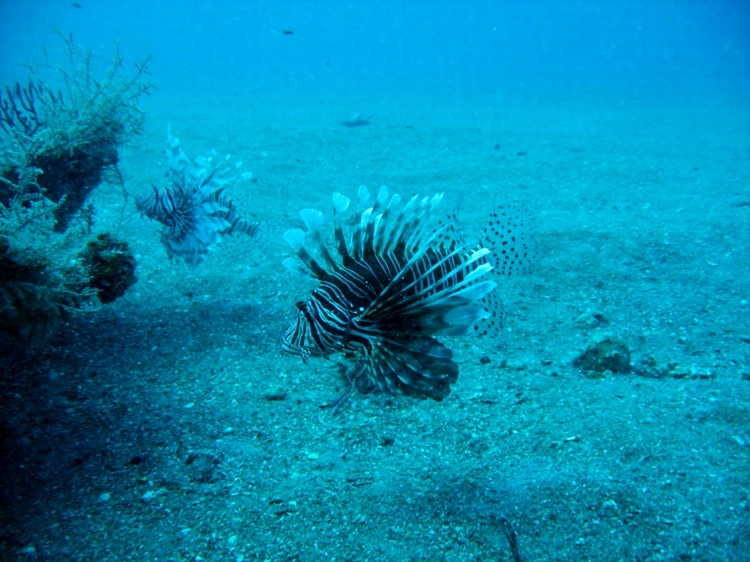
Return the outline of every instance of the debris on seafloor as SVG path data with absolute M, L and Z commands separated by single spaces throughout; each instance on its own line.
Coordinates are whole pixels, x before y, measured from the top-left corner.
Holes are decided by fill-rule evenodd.
M 574 322 L 577 328 L 584 330 L 588 330 L 608 326 L 610 322 L 606 316 L 600 312 L 592 309 L 588 309 L 576 318 Z
M 590 341 L 586 350 L 573 361 L 573 366 L 587 373 L 594 374 L 601 374 L 607 371 L 614 373 L 626 373 L 632 371 L 630 350 L 624 341 L 616 337 L 600 334 L 595 334 Z
M 595 333 L 592 337 L 586 350 L 573 360 L 573 366 L 581 370 L 590 378 L 602 378 L 607 373 L 631 373 L 637 376 L 646 378 L 661 379 L 710 380 L 716 378 L 715 371 L 707 367 L 692 365 L 688 365 L 675 361 L 658 362 L 652 355 L 643 355 L 638 360 L 631 362 L 631 353 L 624 341 L 614 336 L 599 333 Z
M 661 379 L 665 378 L 695 380 L 707 380 L 716 378 L 715 372 L 709 368 L 692 365 L 688 366 L 675 361 L 667 361 L 661 364 L 652 356 L 646 355 L 635 362 L 632 368 L 633 373 L 644 378 L 652 378 Z
M 344 126 L 352 128 L 365 126 L 371 124 L 371 121 L 360 116 L 360 114 L 355 114 L 349 119 L 342 122 Z

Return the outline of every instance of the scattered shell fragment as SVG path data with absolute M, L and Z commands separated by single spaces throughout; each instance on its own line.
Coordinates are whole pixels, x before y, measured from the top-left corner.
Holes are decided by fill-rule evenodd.
M 593 329 L 609 325 L 609 320 L 601 313 L 592 309 L 588 309 L 577 317 L 574 322 L 577 328 L 584 330 Z

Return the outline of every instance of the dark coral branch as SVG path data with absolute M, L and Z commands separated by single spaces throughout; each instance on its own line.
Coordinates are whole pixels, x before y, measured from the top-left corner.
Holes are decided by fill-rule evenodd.
M 2 114 L 0 117 L 0 125 L 7 134 L 11 130 L 19 130 L 29 136 L 35 133 L 38 129 L 40 125 L 39 117 L 34 105 L 34 85 L 31 81 L 28 87 L 22 89 L 19 83 L 16 83 L 14 90 L 7 86 L 5 88 L 6 95 L 4 99 L 0 96 L 0 103 Z
M 5 97 L 0 91 L 0 126 L 6 134 L 17 133 L 30 137 L 37 133 L 44 124 L 43 119 L 37 107 L 37 102 L 44 104 L 43 96 L 48 96 L 52 106 L 57 106 L 63 103 L 62 93 L 58 90 L 57 94 L 45 87 L 42 82 L 30 80 L 27 86 L 23 87 L 17 82 L 13 88 L 5 85 Z

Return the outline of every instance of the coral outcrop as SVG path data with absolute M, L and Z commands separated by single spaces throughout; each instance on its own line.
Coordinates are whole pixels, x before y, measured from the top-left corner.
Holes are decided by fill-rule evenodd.
M 83 52 L 75 46 L 71 37 L 63 37 L 69 58 L 66 66 L 31 66 L 28 82 L 5 87 L 0 93 L 0 352 L 16 351 L 40 346 L 56 323 L 72 312 L 95 309 L 121 295 L 134 280 L 134 261 L 126 246 L 108 234 L 99 233 L 91 240 L 94 208 L 85 204 L 91 192 L 105 180 L 122 181 L 117 167 L 120 147 L 142 129 L 144 117 L 138 101 L 154 87 L 147 79 L 147 63 L 138 63 L 130 77 L 123 77 L 123 59 L 116 53 L 107 71 L 101 77 L 96 75 L 91 54 Z M 84 229 L 74 227 L 79 221 L 88 224 Z

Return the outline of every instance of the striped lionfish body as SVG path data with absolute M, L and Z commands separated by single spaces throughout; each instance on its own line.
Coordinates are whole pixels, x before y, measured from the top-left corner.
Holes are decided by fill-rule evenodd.
M 489 248 L 469 250 L 453 242 L 447 242 L 440 228 L 434 229 L 428 219 L 442 199 L 442 194 L 427 198 L 414 197 L 401 208 L 399 195 L 392 195 L 383 187 L 370 207 L 368 189 L 360 187 L 360 220 L 349 239 L 345 236 L 341 217 L 351 201 L 340 193 L 333 194 L 335 251 L 327 249 L 319 230 L 324 218 L 318 210 L 306 209 L 300 212 L 307 230 L 292 229 L 283 236 L 307 269 L 291 257 L 284 262 L 287 267 L 320 282 L 309 300 L 297 303 L 296 317 L 282 337 L 282 349 L 302 355 L 305 362 L 310 355 L 328 355 L 339 350 L 356 357 L 352 378 L 366 377 L 367 386 L 388 393 L 443 400 L 458 377 L 458 366 L 453 360 L 453 352 L 436 338 L 441 335 L 462 335 L 471 332 L 476 324 L 490 315 L 481 302 L 497 285 L 484 277 L 493 268 L 488 259 Z
M 255 235 L 260 223 L 248 221 L 238 215 L 232 199 L 224 192 L 247 176 L 238 171 L 241 163 L 228 164 L 229 157 L 215 164 L 212 157 L 200 157 L 191 162 L 182 150 L 178 139 L 170 135 L 168 139 L 168 158 L 167 185 L 164 189 L 153 188 L 153 193 L 136 201 L 137 206 L 142 213 L 162 224 L 161 239 L 170 258 L 179 258 L 192 265 L 200 263 L 210 248 L 220 240 L 223 235 L 240 232 Z

